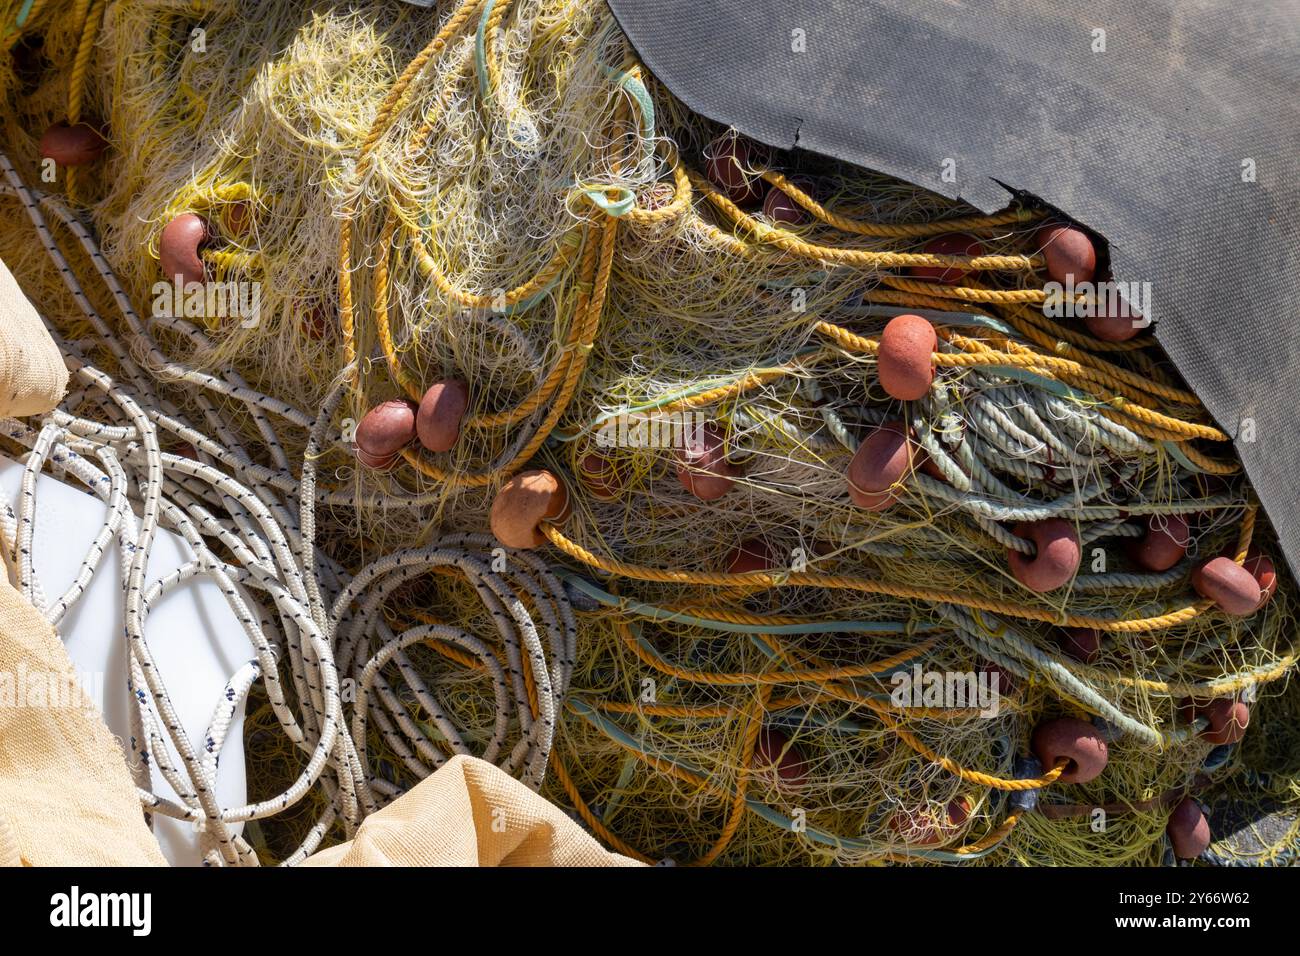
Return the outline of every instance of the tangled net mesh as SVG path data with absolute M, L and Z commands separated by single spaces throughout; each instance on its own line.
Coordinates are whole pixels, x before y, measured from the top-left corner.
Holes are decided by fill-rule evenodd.
M 1287 575 L 1255 614 L 1231 617 L 1192 590 L 1191 570 L 1208 556 L 1280 555 L 1228 443 L 1147 333 L 1120 343 L 1093 338 L 1080 322 L 1047 318 L 1044 261 L 1034 237 L 1051 212 L 1023 203 L 994 216 L 853 166 L 746 145 L 746 182 L 781 191 L 797 213 L 784 219 L 738 204 L 706 174 L 713 153 L 741 141 L 685 107 L 643 69 L 601 0 L 474 0 L 428 12 L 394 2 L 41 1 L 1 3 L 5 148 L 16 177 L 0 210 L 0 253 L 58 334 L 94 368 L 64 404 L 67 434 L 86 442 L 88 420 L 122 423 L 110 398 L 126 388 L 159 429 L 161 492 L 227 567 L 261 581 L 279 610 L 260 614 L 265 668 L 249 685 L 245 732 L 252 813 L 144 800 L 150 811 L 206 820 L 214 863 L 289 862 L 352 834 L 360 821 L 458 753 L 484 755 L 568 809 L 609 847 L 648 861 L 748 864 L 902 863 L 1152 865 L 1170 858 L 1165 824 L 1178 801 L 1268 807 L 1293 824 L 1254 853 L 1220 838 L 1201 856 L 1214 862 L 1281 862 L 1294 850 L 1297 797 L 1294 586 Z M 469 401 L 454 447 L 437 453 L 409 444 L 389 470 L 357 464 L 355 426 L 381 401 L 419 401 L 433 382 L 466 381 Z M 203 217 L 205 280 L 257 287 L 257 321 L 200 310 L 178 319 L 159 308 L 163 227 L 187 213 Z M 528 467 L 561 476 L 571 511 L 535 551 L 507 551 L 486 534 L 495 493 Z M 876 374 L 882 328 L 894 314 L 921 311 L 938 331 L 930 391 L 906 404 L 889 397 Z M 857 506 L 844 479 L 862 439 L 896 422 L 924 459 L 879 511 Z M 1105 772 L 1081 784 L 1027 761 L 1033 729 L 1062 715 L 1095 722 L 1110 751 Z M 721 435 L 733 484 L 713 501 L 691 494 L 678 444 L 608 438 L 649 418 Z M 1066 586 L 1034 593 L 1009 571 L 1008 552 L 1036 553 L 1017 524 L 1058 518 L 1075 528 L 1084 564 Z M 900 705 L 891 695 L 895 674 L 996 674 L 999 707 Z M 62 120 L 102 125 L 111 147 L 98 162 L 43 173 L 41 133 Z M 1216 748 L 1179 708 L 1186 698 L 1248 701 L 1255 727 L 1240 743 Z M 1127 544 L 1177 518 L 1190 522 L 1187 556 L 1165 572 L 1134 565 Z M 260 556 L 242 493 L 264 496 L 295 557 Z M 23 195 L 43 211 L 85 295 L 84 308 L 33 233 Z M 929 240 L 956 231 L 979 239 L 974 255 L 928 253 Z M 1098 631 L 1101 645 L 1086 661 L 1066 651 L 1063 627 Z M 204 498 L 193 483 L 219 474 L 246 483 Z M 5 431 L 9 452 L 39 448 L 36 430 Z M 134 499 L 150 485 L 123 444 Z M 952 284 L 916 277 L 925 268 L 961 273 Z M 116 276 L 137 317 L 127 315 L 104 274 Z

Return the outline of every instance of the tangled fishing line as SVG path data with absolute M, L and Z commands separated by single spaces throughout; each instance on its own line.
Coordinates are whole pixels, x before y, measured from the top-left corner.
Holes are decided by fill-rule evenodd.
M 8 50 L 3 256 L 53 327 L 77 385 L 49 419 L 3 426 L 27 467 L 19 506 L 2 524 L 21 588 L 57 626 L 109 546 L 122 548 L 136 767 L 146 810 L 199 823 L 210 863 L 293 862 L 340 838 L 458 752 L 483 756 L 565 806 L 611 848 L 650 862 L 1154 863 L 1178 855 L 1244 863 L 1282 860 L 1295 846 L 1294 596 L 1228 441 L 1127 310 L 1059 321 L 1051 290 L 1060 221 L 1027 204 L 991 216 L 853 166 L 765 149 L 694 115 L 642 68 L 601 0 L 467 0 L 430 16 L 397 3 L 96 1 L 0 4 Z M 198 575 L 217 582 L 248 635 L 253 654 L 217 710 L 203 751 L 181 733 L 149 651 L 147 613 L 165 592 Z M 28 555 L 36 474 L 48 465 L 105 499 L 109 516 L 73 590 L 51 602 Z M 1258 848 L 1202 840 L 1205 806 L 1265 799 L 1292 822 Z M 225 725 L 244 702 L 252 804 L 222 808 L 212 790 Z M 257 289 L 255 315 L 149 307 L 177 287 Z M 997 693 L 989 700 L 900 699 L 897 688 L 928 675 L 966 675 Z M 183 570 L 154 582 L 143 575 L 156 527 L 180 533 L 193 555 Z M 42 153 L 58 152 L 56 188 L 39 192 Z M 151 762 L 181 799 L 149 792 Z

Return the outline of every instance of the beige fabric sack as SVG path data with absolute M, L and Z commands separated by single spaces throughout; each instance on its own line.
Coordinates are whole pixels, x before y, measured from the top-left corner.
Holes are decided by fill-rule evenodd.
M 565 813 L 492 764 L 476 758 L 458 755 L 393 803 L 364 820 L 353 841 L 317 853 L 303 864 L 312 866 L 641 866 L 639 862 L 607 851 Z
M 32 304 L 23 293 L 6 266 L 0 260 L 0 416 L 24 416 L 49 412 L 62 399 L 68 382 L 68 373 L 61 355 Z
M 165 861 L 144 820 L 137 794 L 120 746 L 88 698 L 67 689 L 77 688 L 75 672 L 63 644 L 43 616 L 6 581 L 0 581 L 0 863 L 7 865 L 165 865 Z
M 8 575 L 0 572 L 0 865 L 162 865 L 166 864 L 146 824 L 122 750 L 91 702 L 80 693 L 73 666 L 60 639 L 41 614 L 8 583 Z M 40 415 L 56 407 L 66 388 L 68 375 L 58 348 L 4 263 L 0 261 L 0 416 Z

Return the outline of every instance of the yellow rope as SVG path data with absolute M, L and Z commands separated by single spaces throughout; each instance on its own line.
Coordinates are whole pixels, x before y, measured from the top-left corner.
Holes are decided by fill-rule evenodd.
M 805 259 L 876 269 L 918 267 L 955 267 L 974 270 L 1031 270 L 1040 266 L 1043 260 L 1038 256 L 1008 255 L 956 256 L 925 253 L 906 253 L 847 249 L 810 243 L 788 231 L 768 225 L 750 216 L 698 174 L 689 173 L 693 185 L 733 223 L 753 235 L 759 241 Z
M 554 525 L 545 522 L 539 529 L 551 543 L 574 559 L 608 573 L 638 580 L 708 586 L 758 586 L 769 588 L 808 586 L 884 595 L 933 603 L 945 603 L 1030 620 L 1070 627 L 1086 627 L 1110 632 L 1141 633 L 1163 629 L 1193 620 L 1213 607 L 1213 601 L 1201 600 L 1154 617 L 1113 620 L 1068 613 L 953 591 L 904 585 L 843 575 L 826 575 L 809 572 L 789 572 L 775 574 L 763 571 L 740 574 L 717 572 L 662 570 L 646 567 L 599 556 L 568 538 Z
M 77 50 L 69 79 L 68 106 L 68 121 L 70 125 L 77 125 L 81 120 L 88 71 L 100 20 L 107 0 L 78 0 L 73 16 L 81 18 L 82 24 Z M 80 169 L 76 167 L 68 167 L 65 172 L 65 185 L 69 202 L 78 203 Z
M 1015 354 L 983 348 L 960 354 L 934 352 L 932 360 L 936 367 L 958 368 L 1007 366 L 1043 373 L 1057 372 L 1053 377 L 1103 385 L 1132 394 L 1126 383 L 1106 370 L 1093 369 L 1071 360 L 1029 352 Z M 1187 422 L 1165 415 L 1129 400 L 1122 393 L 1098 397 L 1098 402 L 1110 407 L 1100 407 L 1101 413 L 1144 436 L 1164 440 L 1206 439 L 1216 441 L 1231 441 L 1229 436 L 1216 427 Z M 874 354 L 879 351 L 879 342 L 820 319 L 815 325 L 816 329 L 848 350 Z M 970 339 L 954 338 L 975 345 Z
M 716 841 L 706 853 L 691 864 L 695 866 L 707 866 L 714 862 L 732 841 L 746 808 L 746 791 L 755 757 L 756 746 L 772 687 L 765 685 L 760 687 L 749 713 L 744 737 L 742 741 L 742 755 L 734 794 L 727 819 Z
M 553 754 L 549 768 L 565 791 L 578 814 L 588 826 L 601 840 L 621 854 L 651 865 L 656 861 L 630 846 L 606 827 L 582 798 L 575 783 L 557 754 Z
M 1042 214 L 1030 209 L 1018 208 L 991 215 L 977 215 L 925 223 L 868 223 L 835 214 L 823 206 L 778 171 L 769 170 L 762 173 L 762 179 L 780 190 L 821 221 L 841 231 L 867 236 L 885 238 L 918 238 L 962 231 L 977 231 L 1009 225 L 1028 223 L 1041 219 Z

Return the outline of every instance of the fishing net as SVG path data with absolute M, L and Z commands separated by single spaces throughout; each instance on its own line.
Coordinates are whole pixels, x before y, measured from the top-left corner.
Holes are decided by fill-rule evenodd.
M 572 812 L 612 849 L 650 862 L 755 864 L 902 863 L 1149 865 L 1174 859 L 1172 814 L 1210 812 L 1215 844 L 1190 854 L 1209 862 L 1277 862 L 1295 850 L 1295 593 L 1230 445 L 1145 330 L 1116 337 L 1059 311 L 1091 299 L 1053 288 L 1041 231 L 1053 215 L 1027 201 L 992 217 L 898 181 L 806 154 L 768 151 L 692 113 L 645 71 L 600 0 L 474 0 L 425 12 L 396 2 L 50 2 L 0 3 L 8 61 L 0 66 L 9 185 L 0 212 L 0 253 L 78 362 L 80 384 L 51 423 L 8 427 L 5 446 L 34 472 L 59 448 L 115 463 L 123 501 L 159 500 L 156 522 L 188 532 L 196 568 L 246 597 L 257 666 L 242 683 L 251 807 L 221 808 L 205 795 L 202 756 L 169 767 L 182 803 L 145 802 L 153 812 L 204 822 L 212 863 L 290 862 L 353 833 L 358 822 L 460 752 L 496 762 Z M 508 480 L 542 469 L 568 498 L 536 526 L 534 548 L 507 548 L 489 534 L 489 512 Z M 886 385 L 893 320 L 906 313 L 933 331 L 921 391 L 903 401 Z M 59 122 L 101 129 L 110 148 L 84 166 L 42 162 L 41 134 Z M 1197 570 L 1219 556 L 1253 578 L 1253 606 L 1227 613 Z M 1036 730 L 1079 726 L 1105 769 L 1088 780 L 1071 753 L 1044 764 Z M 1047 527 L 1074 548 L 1064 579 L 1028 586 L 1048 549 Z M 465 401 L 453 414 L 416 419 L 432 386 Z M 903 467 L 870 487 L 860 480 L 876 449 Z M 378 411 L 403 440 L 367 449 L 365 430 Z M 1251 708 L 1251 732 L 1234 733 L 1212 701 Z M 1155 567 L 1142 549 L 1172 543 L 1177 554 Z M 121 503 L 114 535 L 141 543 Z M 135 661 L 148 663 L 141 622 L 129 636 Z M 137 756 L 167 752 L 157 728 Z M 166 698 L 144 666 L 132 679 Z

